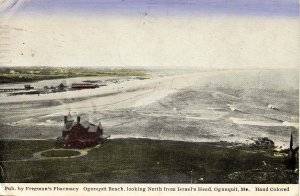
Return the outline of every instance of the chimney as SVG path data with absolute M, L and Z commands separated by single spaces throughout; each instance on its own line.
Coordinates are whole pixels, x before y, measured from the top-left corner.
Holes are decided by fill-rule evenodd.
M 293 148 L 293 136 L 291 131 L 290 145 L 290 149 L 292 152 Z
M 67 121 L 67 116 L 64 116 L 64 122 L 66 125 Z
M 79 125 L 80 121 L 80 116 L 77 116 L 77 122 Z

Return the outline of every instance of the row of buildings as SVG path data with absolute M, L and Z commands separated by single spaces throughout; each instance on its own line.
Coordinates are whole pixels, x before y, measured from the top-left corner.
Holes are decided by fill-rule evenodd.
M 74 90 L 87 89 L 94 89 L 99 87 L 99 85 L 90 83 L 74 83 L 70 85 L 72 86 L 67 86 L 67 85 L 62 83 L 57 86 L 53 86 L 49 87 L 50 86 L 44 86 L 44 89 L 43 89 L 45 93 L 62 92 L 70 90 Z
M 59 92 L 63 92 L 71 90 L 91 89 L 94 89 L 99 87 L 99 85 L 98 84 L 86 83 L 74 83 L 70 85 L 72 86 L 68 86 L 62 83 L 57 86 L 45 86 L 41 89 L 38 88 L 36 89 L 30 85 L 28 84 L 25 85 L 24 88 L 2 88 L 1 87 L 0 92 L 8 93 L 10 96 L 28 94 L 43 94 Z

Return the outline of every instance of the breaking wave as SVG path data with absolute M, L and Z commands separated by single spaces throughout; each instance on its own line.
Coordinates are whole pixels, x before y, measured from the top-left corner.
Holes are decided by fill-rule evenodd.
M 230 117 L 230 119 L 233 123 L 243 125 L 261 126 L 271 127 L 273 126 L 278 127 L 283 126 L 299 128 L 299 127 L 298 123 L 290 122 L 286 121 L 282 122 L 268 121 L 254 121 L 241 118 L 238 118 Z

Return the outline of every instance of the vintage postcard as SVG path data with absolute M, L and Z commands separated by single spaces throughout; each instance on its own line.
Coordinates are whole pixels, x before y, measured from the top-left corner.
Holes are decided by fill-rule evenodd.
M 298 0 L 0 0 L 0 195 L 51 195 L 55 194 L 70 195 L 124 194 L 143 195 L 216 195 L 297 195 L 299 179 L 299 6 Z

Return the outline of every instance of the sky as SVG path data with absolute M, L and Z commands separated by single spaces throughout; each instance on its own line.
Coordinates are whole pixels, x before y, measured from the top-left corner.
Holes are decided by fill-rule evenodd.
M 225 14 L 248 15 L 273 16 L 286 16 L 290 17 L 298 15 L 298 4 L 297 0 L 37 0 L 29 2 L 28 0 L 23 0 L 24 4 L 23 11 L 28 12 L 41 12 L 51 14 L 65 13 L 68 14 L 85 14 L 108 15 L 117 15 L 121 13 L 127 15 L 137 16 L 142 13 L 146 13 L 158 15 L 190 15 Z
M 0 0 L 0 66 L 142 66 L 173 66 L 207 68 L 293 68 L 298 67 L 299 39 L 299 27 L 298 21 L 299 13 L 297 0 L 162 0 L 33 0 Z

